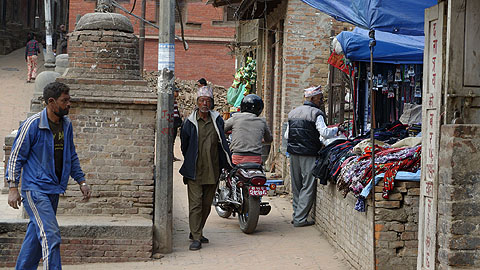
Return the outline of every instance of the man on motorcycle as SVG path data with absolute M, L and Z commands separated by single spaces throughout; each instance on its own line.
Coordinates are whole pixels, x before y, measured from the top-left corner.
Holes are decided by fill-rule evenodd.
M 238 164 L 248 162 L 252 162 L 261 164 L 262 162 L 261 156 L 262 152 L 262 138 L 266 144 L 273 141 L 271 133 L 266 122 L 265 118 L 259 116 L 263 110 L 264 105 L 262 99 L 258 96 L 254 94 L 249 94 L 243 98 L 240 106 L 241 112 L 235 114 L 225 122 L 225 133 L 232 131 L 232 140 L 230 146 L 232 154 L 232 164 Z

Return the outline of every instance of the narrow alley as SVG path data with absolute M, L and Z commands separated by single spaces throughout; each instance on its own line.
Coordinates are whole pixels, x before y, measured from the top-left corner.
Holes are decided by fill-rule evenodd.
M 173 252 L 158 260 L 140 263 L 89 264 L 63 266 L 67 270 L 94 269 L 186 269 L 302 269 L 329 270 L 346 270 L 351 269 L 340 253 L 334 249 L 315 226 L 299 228 L 295 228 L 290 224 L 292 208 L 289 197 L 266 197 L 262 200 L 268 200 L 272 206 L 272 210 L 269 215 L 260 217 L 256 232 L 250 235 L 242 233 L 239 227 L 237 218 L 231 217 L 227 219 L 220 218 L 212 206 L 212 211 L 205 227 L 205 236 L 210 239 L 210 244 L 204 244 L 200 251 L 189 251 L 188 228 L 188 205 L 186 188 L 178 171 L 182 161 L 174 163 L 174 215 Z M 176 156 L 181 157 L 179 150 L 179 142 L 177 138 L 176 149 Z
M 260 217 L 256 232 L 250 235 L 243 234 L 239 227 L 237 218 L 222 219 L 216 213 L 213 207 L 206 225 L 205 234 L 210 240 L 210 244 L 205 244 L 200 251 L 189 251 L 188 228 L 188 208 L 186 188 L 178 171 L 181 165 L 182 161 L 174 163 L 174 215 L 173 252 L 160 259 L 143 262 L 127 263 L 62 265 L 65 270 L 90 269 L 217 269 L 304 269 L 327 270 L 347 270 L 351 269 L 340 253 L 332 247 L 315 226 L 299 228 L 295 228 L 290 224 L 292 207 L 288 196 L 265 197 L 273 207 L 269 215 Z M 0 57 L 1 102 L 0 111 L 1 140 L 13 130 L 18 128 L 18 121 L 25 118 L 29 108 L 29 102 L 34 92 L 34 84 L 25 83 L 26 66 L 23 57 L 23 48 L 8 55 Z M 7 204 L 7 195 L 3 191 L 0 195 L 0 210 L 3 219 L 17 219 L 21 216 L 20 211 L 11 209 Z M 59 224 L 64 220 L 84 220 L 83 216 L 71 216 L 67 217 L 58 215 Z M 175 144 L 176 156 L 181 158 L 179 138 Z

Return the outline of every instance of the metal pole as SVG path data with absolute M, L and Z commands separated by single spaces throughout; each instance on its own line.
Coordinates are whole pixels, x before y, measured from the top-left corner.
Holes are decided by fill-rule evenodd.
M 374 112 L 375 114 L 374 105 L 373 80 L 373 49 L 376 44 L 375 35 L 375 30 L 370 30 L 369 35 L 371 39 L 369 43 L 370 53 L 370 86 L 369 84 L 370 94 L 371 120 L 370 135 L 372 150 L 372 156 L 371 160 L 372 166 L 372 178 L 374 190 L 372 198 L 372 208 L 373 242 L 373 269 L 376 269 L 376 251 L 375 228 L 375 146 L 374 137 L 375 119 Z
M 144 62 L 144 58 L 145 38 L 145 20 L 144 22 L 146 15 L 146 0 L 142 0 L 141 9 L 141 14 L 142 20 L 140 20 L 141 24 L 140 25 L 140 31 L 139 36 L 140 34 L 139 41 L 139 60 L 140 72 L 143 76 Z
M 46 39 L 46 48 L 45 63 L 45 67 L 50 68 L 55 67 L 55 56 L 53 55 L 52 46 L 52 35 L 51 14 L 51 4 L 50 0 L 44 0 L 45 10 L 45 17 Z
M 339 106 L 340 104 L 339 110 L 338 123 L 342 124 L 345 120 L 345 87 L 346 87 L 344 79 L 342 78 L 341 84 L 340 87 L 340 93 Z
M 331 65 L 329 65 L 328 92 L 328 107 L 327 124 L 333 124 L 334 108 L 334 90 L 335 77 L 334 79 L 335 73 L 335 68 Z M 330 36 L 330 42 L 335 36 L 335 31 L 331 29 Z M 329 46 L 330 50 L 330 55 L 332 54 L 333 50 L 332 46 L 331 45 Z M 332 42 L 329 43 L 332 44 Z
M 158 95 L 157 103 L 156 136 L 155 185 L 154 212 L 154 224 L 153 253 L 168 253 L 172 252 L 172 229 L 173 181 L 173 140 L 172 136 L 173 130 L 173 97 L 174 75 L 174 56 L 175 52 L 174 39 L 175 26 L 174 22 L 175 0 L 161 0 L 159 3 L 159 33 L 158 56 L 158 68 L 159 74 L 157 87 Z

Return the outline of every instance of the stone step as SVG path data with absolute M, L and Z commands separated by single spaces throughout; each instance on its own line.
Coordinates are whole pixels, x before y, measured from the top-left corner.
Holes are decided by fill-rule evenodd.
M 139 218 L 91 217 L 85 216 L 79 217 L 59 216 L 58 221 L 60 228 L 62 240 L 61 248 L 62 260 L 62 264 L 66 265 L 71 264 L 85 263 L 143 261 L 147 260 L 151 257 L 152 249 L 153 225 L 151 220 Z M 4 220 L 0 219 L 0 249 L 3 255 L 0 258 L 0 267 L 13 267 L 27 228 L 28 220 Z

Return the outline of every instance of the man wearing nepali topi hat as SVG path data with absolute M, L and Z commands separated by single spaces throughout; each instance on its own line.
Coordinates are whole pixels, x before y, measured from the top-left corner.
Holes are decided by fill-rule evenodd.
M 288 125 L 284 137 L 288 140 L 287 151 L 290 155 L 290 166 L 293 200 L 293 218 L 292 222 L 295 227 L 301 227 L 313 225 L 315 221 L 307 220 L 310 211 L 316 196 L 316 182 L 314 177 L 311 172 L 315 164 L 319 150 L 336 138 L 339 132 L 344 131 L 343 128 L 328 128 L 325 123 L 325 113 L 320 109 L 324 107 L 322 87 L 318 86 L 305 89 L 304 94 L 305 100 L 303 105 L 292 110 L 288 115 Z
M 182 175 L 187 186 L 189 207 L 189 221 L 190 233 L 189 238 L 193 241 L 190 246 L 189 250 L 199 250 L 203 243 L 209 243 L 209 241 L 203 234 L 203 229 L 210 211 L 222 167 L 223 168 L 231 169 L 231 155 L 224 132 L 224 121 L 218 112 L 212 110 L 213 106 L 213 92 L 211 88 L 207 86 L 203 86 L 198 89 L 197 96 L 197 108 L 188 117 L 182 126 L 180 135 L 181 141 L 181 150 L 184 157 L 184 162 L 179 171 Z

